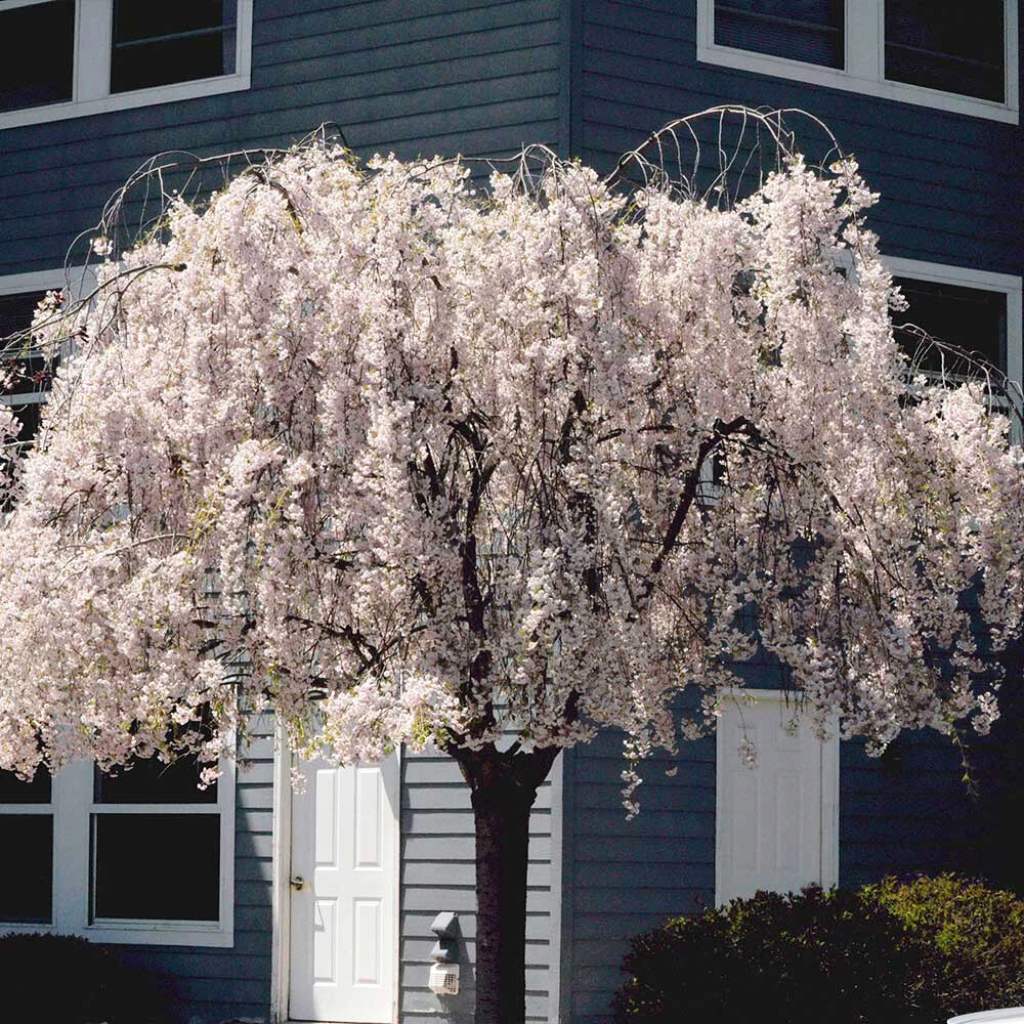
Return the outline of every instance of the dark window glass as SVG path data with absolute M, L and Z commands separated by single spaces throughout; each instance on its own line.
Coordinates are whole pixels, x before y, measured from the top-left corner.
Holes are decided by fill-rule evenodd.
M 168 766 L 155 758 L 134 761 L 130 769 L 108 774 L 97 770 L 95 778 L 95 798 L 97 803 L 187 803 L 212 804 L 217 802 L 217 788 L 216 783 L 201 791 L 198 787 L 199 773 L 194 759 L 183 758 Z
M 75 0 L 55 0 L 50 2 L 18 7 L 0 13 L 0 110 L 6 111 L 34 107 L 72 99 L 75 11 Z
M 0 923 L 45 923 L 52 921 L 53 827 L 53 818 L 48 814 L 26 815 L 6 815 L 0 815 L 0 829 L 2 833 L 0 844 Z
M 885 73 L 887 79 L 1001 102 L 1005 100 L 1004 20 L 1004 0 L 974 0 L 968 4 L 960 0 L 885 0 Z
M 925 371 L 969 375 L 980 373 L 980 368 L 971 366 L 968 360 L 949 356 L 929 345 L 911 325 L 944 344 L 955 346 L 968 354 L 970 361 L 981 362 L 1006 372 L 1006 296 L 1000 292 L 901 278 L 894 278 L 910 306 L 907 310 L 894 316 L 896 337 L 903 348 L 914 360 L 917 367 Z
M 220 816 L 215 814 L 99 814 L 94 816 L 93 869 L 94 873 L 93 910 L 96 919 L 130 919 L 216 921 L 219 917 L 220 843 Z
M 0 771 L 0 804 L 49 804 L 51 800 L 51 777 L 48 771 L 42 768 L 37 770 L 31 782 L 22 781 L 12 772 Z
M 55 364 L 46 362 L 40 354 L 32 348 L 29 340 L 15 343 L 11 337 L 28 329 L 31 325 L 35 309 L 45 293 L 41 291 L 0 296 L 0 380 L 0 400 L 12 407 L 14 414 L 21 424 L 18 442 L 29 444 L 37 433 L 41 410 L 40 396 L 49 389 Z
M 716 0 L 714 24 L 716 44 L 837 68 L 844 68 L 844 0 Z
M 111 89 L 114 93 L 229 74 L 235 70 L 235 24 L 236 0 L 178 0 L 174 3 L 155 3 L 151 0 L 115 0 L 111 78 Z

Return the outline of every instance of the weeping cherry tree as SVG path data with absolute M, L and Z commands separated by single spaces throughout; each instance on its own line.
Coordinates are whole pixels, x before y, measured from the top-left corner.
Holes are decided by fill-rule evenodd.
M 816 167 L 786 147 L 777 117 L 719 110 L 748 120 L 779 143 L 779 161 L 745 193 L 651 170 L 676 130 L 626 158 L 610 179 L 535 149 L 482 183 L 467 160 L 358 162 L 345 148 L 321 141 L 269 156 L 197 203 L 170 195 L 157 223 L 124 249 L 98 236 L 98 286 L 85 302 L 45 301 L 35 320 L 37 344 L 63 353 L 40 438 L 25 459 L 7 459 L 7 519 L 0 535 L 0 767 L 25 777 L 87 757 L 106 770 L 138 758 L 198 756 L 211 780 L 256 711 L 272 710 L 294 754 L 351 764 L 430 744 L 455 760 L 470 790 L 477 836 L 477 1024 L 523 1022 L 528 815 L 558 753 L 611 726 L 623 732 L 626 813 L 634 813 L 643 758 L 708 731 L 741 681 L 736 668 L 761 644 L 814 723 L 883 747 L 905 728 L 989 728 L 1001 677 L 991 658 L 1020 629 L 1024 483 L 1019 455 L 985 385 L 935 386 L 913 373 L 893 337 L 892 311 L 901 305 L 863 218 L 875 200 L 849 157 Z

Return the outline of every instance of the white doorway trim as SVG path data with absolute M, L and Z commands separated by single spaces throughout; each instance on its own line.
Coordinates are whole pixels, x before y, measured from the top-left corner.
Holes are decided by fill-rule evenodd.
M 271 1024 L 289 1024 L 289 988 L 290 984 L 291 914 L 292 782 L 293 756 L 284 731 L 278 723 L 275 729 L 275 749 L 273 787 L 272 841 L 272 937 L 271 960 Z M 401 812 L 399 806 L 399 853 L 394 880 L 396 913 L 391 938 L 397 978 L 392 1018 L 397 1023 L 401 989 L 400 934 L 401 908 L 400 891 L 401 869 Z M 399 775 L 399 803 L 401 799 L 401 748 L 397 752 Z

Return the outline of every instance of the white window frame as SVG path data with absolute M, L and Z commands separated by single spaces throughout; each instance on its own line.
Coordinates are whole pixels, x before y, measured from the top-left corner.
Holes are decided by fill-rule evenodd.
M 818 852 L 820 884 L 826 890 L 839 884 L 839 764 L 840 748 L 837 722 L 832 725 L 829 737 L 820 744 L 819 768 L 820 772 L 821 815 Z M 727 787 L 721 768 L 727 757 L 736 757 L 736 750 L 728 747 L 727 730 L 719 727 L 716 731 L 716 824 L 715 853 L 715 905 L 719 907 L 733 898 L 732 893 L 725 891 L 725 882 L 731 882 L 732 867 L 727 846 L 726 814 L 729 810 L 726 799 Z M 770 704 L 776 706 L 781 714 L 787 700 L 792 701 L 796 695 L 775 689 L 738 688 L 728 690 L 724 696 L 726 703 L 725 713 L 743 714 L 743 707 Z M 756 766 L 749 770 L 755 772 L 759 770 Z
M 702 62 L 854 92 L 864 95 L 931 107 L 936 109 L 1014 124 L 1019 124 L 1019 33 L 1017 0 L 1004 0 L 1004 102 L 998 102 L 886 79 L 884 71 L 884 0 L 845 0 L 845 60 L 841 69 L 720 45 L 715 42 L 714 25 L 715 0 L 697 0 L 697 59 Z
M 173 803 L 131 804 L 102 803 L 94 801 L 94 771 L 92 761 L 75 762 L 53 777 L 50 804 L 0 804 L 0 823 L 5 815 L 53 814 L 53 857 L 52 920 L 48 923 L 0 923 L 0 933 L 50 933 L 81 936 L 93 942 L 144 945 L 184 945 L 200 947 L 229 947 L 234 945 L 235 765 L 225 759 L 218 782 L 217 803 Z M 101 814 L 220 814 L 220 855 L 219 910 L 217 921 L 197 921 L 105 919 L 91 920 L 93 816 Z
M 117 93 L 110 93 L 110 73 L 112 46 L 114 0 L 77 0 L 76 11 L 72 100 L 0 113 L 0 129 L 36 124 L 245 90 L 251 87 L 251 67 L 253 0 L 237 0 L 235 72 L 226 75 Z M 45 3 L 50 0 L 0 0 L 0 13 L 19 7 Z

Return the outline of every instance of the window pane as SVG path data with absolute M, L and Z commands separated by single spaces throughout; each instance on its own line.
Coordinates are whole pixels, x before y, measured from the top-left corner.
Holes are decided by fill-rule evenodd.
M 56 0 L 52 2 L 19 7 L 0 13 L 0 110 L 12 110 L 33 107 L 72 99 L 75 9 L 74 0 Z
M 51 800 L 51 776 L 45 768 L 40 768 L 35 774 L 31 782 L 23 782 L 12 772 L 0 771 L 0 804 L 49 804 Z
M 0 815 L 3 840 L 0 844 L 0 923 L 45 923 L 52 921 L 52 856 L 53 820 L 50 814 L 28 815 Z
M 835 68 L 844 68 L 844 0 L 715 0 L 715 40 L 718 44 Z
M 99 814 L 94 816 L 94 916 L 98 919 L 128 919 L 216 921 L 219 917 L 220 841 L 220 816 L 215 814 Z
M 922 348 L 919 336 L 905 326 L 914 324 L 936 340 L 965 350 L 975 360 L 980 360 L 1006 372 L 1006 296 L 1000 292 L 901 278 L 894 278 L 910 306 L 905 312 L 895 315 L 897 340 L 921 369 L 937 373 L 944 368 L 941 354 L 933 349 Z M 962 364 L 951 364 L 947 354 L 945 372 L 964 373 L 970 369 Z
M 1001 102 L 1005 100 L 1004 25 L 1004 0 L 976 0 L 968 4 L 957 0 L 885 0 L 885 74 L 888 79 Z
M 215 783 L 204 790 L 198 788 L 199 772 L 194 759 L 184 758 L 170 765 L 164 764 L 156 758 L 134 761 L 130 769 L 111 774 L 96 771 L 95 798 L 97 802 L 130 804 L 147 803 L 183 803 L 214 804 L 217 800 L 217 787 Z
M 55 364 L 49 364 L 25 343 L 13 348 L 0 359 L 0 396 L 17 396 L 31 399 L 13 402 L 13 412 L 22 425 L 17 441 L 27 444 L 32 441 L 38 430 L 41 405 L 35 396 L 49 389 Z M 0 339 L 6 339 L 28 329 L 31 325 L 36 307 L 46 293 L 36 292 L 0 296 Z M 4 342 L 0 340 L 0 348 L 6 349 Z
M 229 74 L 235 70 L 235 18 L 236 0 L 181 0 L 173 4 L 156 4 L 149 0 L 116 0 L 111 73 L 111 92 L 119 92 Z

